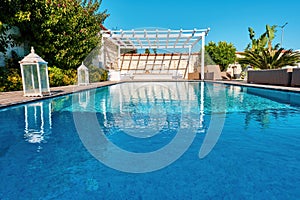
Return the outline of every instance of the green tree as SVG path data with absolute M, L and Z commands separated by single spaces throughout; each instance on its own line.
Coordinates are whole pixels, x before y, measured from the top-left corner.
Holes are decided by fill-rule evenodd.
M 274 25 L 272 26 L 266 25 L 266 33 L 268 40 L 268 47 L 267 47 L 269 52 L 271 53 L 273 48 L 272 43 L 273 39 L 275 38 L 276 28 L 278 26 Z M 276 45 L 276 49 L 278 46 L 279 45 Z
M 4 24 L 0 21 L 0 52 L 5 53 L 5 52 L 9 45 L 13 42 L 10 35 L 7 33 L 8 29 L 8 26 Z
M 10 46 L 12 47 L 15 45 L 15 41 L 14 40 L 16 36 L 15 35 L 13 32 L 9 32 L 9 31 L 12 27 L 18 7 L 17 4 L 17 0 L 14 1 L 10 0 L 2 0 L 0 4 L 0 52 L 5 53 L 6 53 L 6 49 Z
M 6 3 L 10 6 L 14 6 L 12 14 L 14 13 L 13 20 L 9 21 L 10 26 L 16 26 L 20 28 L 22 42 L 27 41 L 27 50 L 29 51 L 30 46 L 34 46 L 37 53 L 46 60 L 48 61 L 50 66 L 57 66 L 63 69 L 71 69 L 77 68 L 86 56 L 96 47 L 100 40 L 99 31 L 100 33 L 100 24 L 103 23 L 107 16 L 106 11 L 102 12 L 99 11 L 101 3 L 101 0 L 25 0 L 15 0 L 13 4 Z M 12 1 L 7 0 L 8 3 Z
M 224 41 L 221 41 L 217 44 L 211 41 L 205 47 L 205 49 L 208 53 L 211 58 L 216 64 L 220 65 L 220 67 L 222 71 L 226 69 L 230 63 L 231 64 L 234 63 L 236 59 L 236 54 L 235 56 L 236 49 L 232 43 L 228 43 Z
M 207 65 L 214 65 L 217 63 L 214 62 L 206 50 L 204 53 L 204 64 Z M 202 55 L 201 51 L 200 51 L 198 59 L 198 60 L 200 63 L 202 59 Z

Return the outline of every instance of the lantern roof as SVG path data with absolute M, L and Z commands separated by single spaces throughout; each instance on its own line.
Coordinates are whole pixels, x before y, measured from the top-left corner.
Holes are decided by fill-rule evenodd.
M 20 62 L 22 64 L 27 64 L 38 63 L 42 63 L 47 64 L 47 62 L 40 57 L 40 56 L 35 53 L 35 51 L 33 47 L 31 47 L 31 53 L 24 57 Z
M 88 70 L 88 69 L 83 63 L 83 61 L 80 67 L 79 66 L 77 70 Z

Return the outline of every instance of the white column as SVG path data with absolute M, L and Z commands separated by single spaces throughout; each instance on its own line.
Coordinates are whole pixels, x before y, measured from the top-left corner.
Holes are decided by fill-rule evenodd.
M 193 65 L 190 64 L 191 60 L 191 50 L 192 48 L 190 44 L 189 48 L 188 59 L 188 73 L 189 73 L 193 72 L 193 68 L 192 70 L 191 67 Z
M 120 46 L 118 46 L 118 70 L 122 69 L 121 68 L 120 64 L 121 66 L 120 58 L 121 60 L 120 56 L 121 52 L 120 54 Z
M 202 42 L 201 57 L 201 78 L 202 82 L 204 79 L 204 64 L 205 64 L 204 62 L 205 58 L 204 60 L 205 50 L 205 33 L 202 33 Z
M 121 79 L 121 74 L 120 67 L 121 69 L 120 64 L 121 66 L 120 58 L 121 60 L 120 55 L 120 47 L 118 44 L 117 49 L 117 68 L 119 69 L 110 69 L 109 72 L 110 76 L 109 74 L 109 80 L 114 81 L 120 81 Z

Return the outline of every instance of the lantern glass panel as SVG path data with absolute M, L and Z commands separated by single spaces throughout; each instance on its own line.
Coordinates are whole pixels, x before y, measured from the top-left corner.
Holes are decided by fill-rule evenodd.
M 37 66 L 35 65 L 23 65 L 23 69 L 25 85 L 25 93 L 39 93 L 39 83 L 37 71 Z
M 41 81 L 40 79 L 41 83 L 41 88 L 42 92 L 49 92 L 48 83 L 47 69 L 47 65 L 45 64 L 41 64 L 40 67 L 40 73 Z

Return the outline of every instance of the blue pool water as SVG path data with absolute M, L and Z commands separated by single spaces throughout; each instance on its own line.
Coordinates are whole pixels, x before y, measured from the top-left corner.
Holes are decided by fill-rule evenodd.
M 125 83 L 32 103 L 8 108 L 0 110 L 0 200 L 17 199 L 300 199 L 300 94 L 220 84 L 191 82 L 162 82 L 160 83 Z M 201 158 L 200 151 L 205 147 L 207 151 Z

